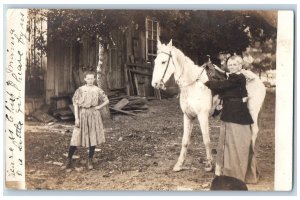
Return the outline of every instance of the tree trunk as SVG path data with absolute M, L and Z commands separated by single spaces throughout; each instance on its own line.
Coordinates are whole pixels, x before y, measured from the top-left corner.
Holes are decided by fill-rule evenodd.
M 104 52 L 104 48 L 102 44 L 101 45 L 101 40 L 98 40 L 99 44 L 99 48 L 98 57 L 99 58 L 97 68 L 97 85 L 104 90 L 105 94 L 108 95 L 108 85 L 106 75 L 108 61 L 107 63 L 107 56 Z M 110 128 L 112 124 L 110 111 L 109 108 L 109 104 L 101 109 L 101 114 L 103 121 L 104 127 L 109 128 Z

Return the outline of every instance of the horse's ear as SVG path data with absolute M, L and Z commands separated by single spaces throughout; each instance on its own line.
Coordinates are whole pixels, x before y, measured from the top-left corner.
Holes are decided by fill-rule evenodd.
M 172 47 L 172 39 L 171 39 L 167 46 L 170 47 Z
M 162 44 L 158 38 L 157 45 L 157 49 L 160 49 L 162 45 Z

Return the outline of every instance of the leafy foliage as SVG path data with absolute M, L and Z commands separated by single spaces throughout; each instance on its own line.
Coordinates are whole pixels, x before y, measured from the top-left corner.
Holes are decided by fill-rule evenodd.
M 184 19 L 179 21 L 170 19 L 161 21 L 164 29 L 162 36 L 169 39 L 171 37 L 175 39 L 176 45 L 181 47 L 185 52 L 188 55 L 195 58 L 206 59 L 206 55 L 210 54 L 213 58 L 217 58 L 218 53 L 222 51 L 233 54 L 234 53 L 241 54 L 249 45 L 251 46 L 256 40 L 263 41 L 276 37 L 276 29 L 270 25 L 261 17 L 254 15 L 247 15 L 242 12 L 232 11 L 180 11 L 183 12 L 188 12 L 179 16 L 185 16 Z M 251 36 L 247 31 L 246 31 L 248 27 Z M 263 29 L 264 34 L 261 34 Z
M 74 41 L 78 37 L 84 35 L 93 36 L 97 35 L 101 38 L 103 43 L 111 43 L 111 33 L 114 31 L 121 31 L 126 32 L 131 25 L 138 24 L 141 28 L 145 28 L 145 18 L 149 16 L 158 20 L 161 26 L 161 40 L 168 43 L 171 38 L 177 47 L 183 50 L 189 56 L 193 59 L 200 58 L 199 62 L 203 61 L 208 53 L 215 59 L 220 51 L 239 54 L 255 41 L 263 41 L 276 36 L 276 29 L 270 25 L 260 16 L 239 11 L 181 10 L 80 10 L 76 9 L 72 10 L 61 9 L 41 10 L 34 9 L 30 11 L 33 16 L 38 14 L 44 18 L 48 18 L 48 39 L 57 40 Z M 249 32 L 245 31 L 248 27 Z

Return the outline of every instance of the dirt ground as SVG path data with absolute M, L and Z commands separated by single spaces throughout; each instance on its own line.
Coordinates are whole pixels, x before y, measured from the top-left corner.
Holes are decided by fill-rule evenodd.
M 180 152 L 183 127 L 183 118 L 178 98 L 155 100 L 148 102 L 149 110 L 143 113 L 139 113 L 137 118 L 121 115 L 113 115 L 113 127 L 106 129 L 106 143 L 96 148 L 94 163 L 95 169 L 88 171 L 85 166 L 88 153 L 86 148 L 79 148 L 74 155 L 80 158 L 75 159 L 75 169 L 71 172 L 61 171 L 61 164 L 65 162 L 73 127 L 73 122 L 57 123 L 50 125 L 32 121 L 26 122 L 26 134 L 25 138 L 26 152 L 26 183 L 28 189 L 90 190 L 120 190 L 173 191 L 202 191 L 209 190 L 210 183 L 214 176 L 214 172 L 206 173 L 204 169 L 205 150 L 198 121 L 194 122 L 192 140 L 185 165 L 186 169 L 180 172 L 173 172 L 172 167 L 176 162 Z M 260 130 L 257 141 L 257 152 L 258 166 L 261 176 L 259 183 L 247 185 L 250 191 L 272 191 L 274 187 L 274 170 L 275 138 L 274 132 L 275 108 L 275 90 L 268 91 L 259 120 Z M 211 118 L 210 125 L 212 148 L 216 148 L 219 132 L 220 120 Z

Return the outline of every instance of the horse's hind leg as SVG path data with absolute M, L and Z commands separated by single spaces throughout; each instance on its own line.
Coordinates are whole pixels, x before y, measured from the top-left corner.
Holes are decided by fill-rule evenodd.
M 252 146 L 253 150 L 254 150 L 256 142 L 257 136 L 259 129 L 256 121 L 255 123 L 251 125 L 252 133 Z
M 182 166 L 185 160 L 187 152 L 188 147 L 190 143 L 191 134 L 193 126 L 192 121 L 188 116 L 184 114 L 184 131 L 182 141 L 182 146 L 181 150 L 180 155 L 176 164 L 173 169 L 173 171 L 178 171 L 182 170 Z
M 201 132 L 202 130 L 203 141 L 205 146 L 207 158 L 207 162 L 205 166 L 205 171 L 207 171 L 208 172 L 213 170 L 212 159 L 210 143 L 209 127 L 208 118 L 208 113 L 202 113 L 198 114 L 198 119 L 200 124 Z
M 259 130 L 258 125 L 258 112 L 256 108 L 256 110 L 251 107 L 251 105 L 248 105 L 249 109 L 249 111 L 254 122 L 251 126 L 252 138 L 252 147 L 254 151 L 255 147 L 255 146 L 258 133 Z

